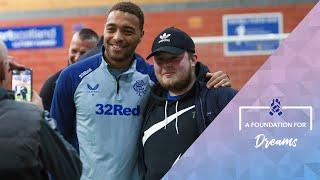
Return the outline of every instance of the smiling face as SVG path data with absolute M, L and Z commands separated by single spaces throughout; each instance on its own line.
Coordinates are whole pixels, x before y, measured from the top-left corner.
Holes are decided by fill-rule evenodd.
M 155 56 L 154 57 L 154 64 L 155 72 L 157 79 L 161 85 L 163 87 L 170 92 L 177 93 L 179 95 L 187 90 L 192 86 L 195 79 L 193 68 L 195 64 L 196 56 L 194 55 L 190 55 L 186 52 L 178 56 L 167 53 L 162 52 Z
M 143 31 L 140 26 L 140 23 L 138 17 L 130 13 L 116 10 L 117 11 L 113 11 L 108 15 L 104 31 L 104 44 L 105 50 L 104 54 L 107 61 L 111 67 L 116 68 L 124 68 L 128 67 L 134 54 L 135 50 L 137 46 L 140 42 L 143 35 Z

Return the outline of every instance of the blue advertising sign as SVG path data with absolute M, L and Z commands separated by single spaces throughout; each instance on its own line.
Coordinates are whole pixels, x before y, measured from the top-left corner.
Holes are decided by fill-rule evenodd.
M 242 37 L 248 35 L 278 34 L 283 32 L 283 18 L 281 13 L 257 13 L 253 14 L 242 14 L 224 15 L 223 20 L 224 36 L 237 36 Z M 280 40 L 269 40 L 261 41 L 263 40 L 255 41 L 240 41 L 225 43 L 224 46 L 224 52 L 226 56 L 252 55 L 257 55 L 270 54 L 276 49 L 277 49 L 280 43 Z
M 1 27 L 0 30 L 0 37 L 5 43 L 9 50 L 10 49 L 23 49 L 46 48 L 54 48 L 63 47 L 63 26 L 61 25 L 46 25 L 44 26 L 34 26 L 12 27 Z

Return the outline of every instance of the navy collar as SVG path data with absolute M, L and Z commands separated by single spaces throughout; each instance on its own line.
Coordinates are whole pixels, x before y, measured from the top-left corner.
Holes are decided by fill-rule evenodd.
M 167 92 L 167 100 L 170 101 L 175 101 L 179 100 L 181 96 L 180 95 L 176 96 L 172 96 L 168 93 L 170 92 Z

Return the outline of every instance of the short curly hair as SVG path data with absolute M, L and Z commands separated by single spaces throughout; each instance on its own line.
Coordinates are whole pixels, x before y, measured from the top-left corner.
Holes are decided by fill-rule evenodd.
M 139 6 L 131 2 L 120 2 L 112 6 L 110 10 L 108 11 L 107 15 L 108 15 L 113 11 L 120 11 L 129 13 L 134 15 L 139 19 L 139 23 L 141 30 L 143 30 L 144 24 L 144 16 L 143 12 Z

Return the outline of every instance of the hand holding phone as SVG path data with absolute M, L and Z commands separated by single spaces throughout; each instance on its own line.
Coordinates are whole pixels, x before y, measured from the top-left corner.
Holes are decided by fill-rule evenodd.
M 32 71 L 31 69 L 19 70 L 14 69 L 13 71 L 12 69 L 12 89 L 15 93 L 15 100 L 20 101 L 26 101 L 30 102 L 32 98 Z
M 43 110 L 44 109 L 42 99 L 39 95 L 35 90 L 33 90 L 31 103 L 37 106 Z

